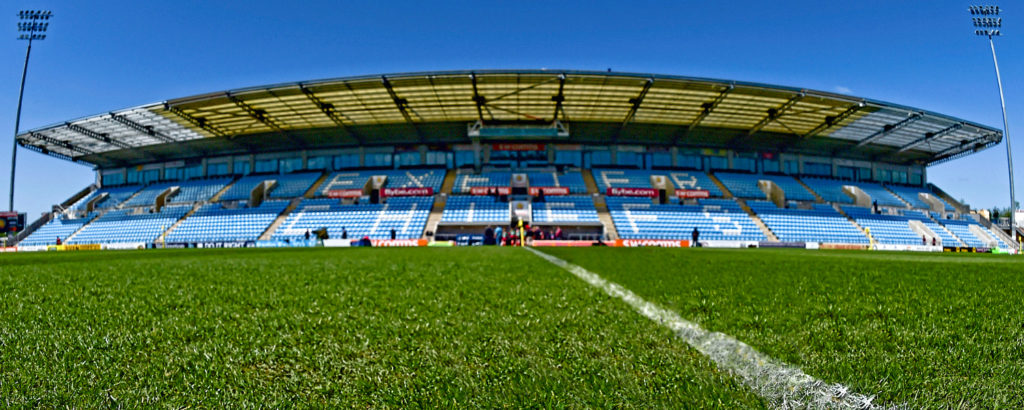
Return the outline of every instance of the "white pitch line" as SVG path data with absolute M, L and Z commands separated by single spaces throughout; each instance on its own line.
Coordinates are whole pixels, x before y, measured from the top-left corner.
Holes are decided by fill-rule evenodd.
M 593 286 L 602 290 L 608 295 L 622 300 L 646 317 L 668 328 L 694 348 L 715 362 L 719 368 L 730 372 L 770 403 L 781 408 L 830 408 L 853 409 L 880 409 L 885 407 L 872 403 L 874 397 L 852 392 L 842 384 L 829 384 L 804 373 L 799 369 L 760 353 L 748 345 L 725 334 L 706 330 L 694 323 L 681 318 L 678 314 L 647 301 L 619 284 L 608 281 L 584 268 L 532 248 L 525 248 L 538 256 L 564 269 Z

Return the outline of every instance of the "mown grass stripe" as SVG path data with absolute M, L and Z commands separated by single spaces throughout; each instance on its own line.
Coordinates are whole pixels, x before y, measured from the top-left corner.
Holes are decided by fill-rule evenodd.
M 830 384 L 808 375 L 799 369 L 763 354 L 748 345 L 725 334 L 706 330 L 694 323 L 681 318 L 678 314 L 647 301 L 621 285 L 611 282 L 584 268 L 532 248 L 525 248 L 536 255 L 562 268 L 609 295 L 622 300 L 646 317 L 668 328 L 698 351 L 707 356 L 722 369 L 736 376 L 768 402 L 781 408 L 841 408 L 864 409 L 896 408 L 905 406 L 885 406 L 872 403 L 875 397 L 853 392 L 841 383 Z

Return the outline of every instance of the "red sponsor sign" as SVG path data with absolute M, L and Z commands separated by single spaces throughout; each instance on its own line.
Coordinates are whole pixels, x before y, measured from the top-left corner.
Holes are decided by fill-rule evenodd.
M 377 240 L 371 239 L 372 246 L 377 247 L 413 247 L 426 246 L 428 241 L 424 239 L 394 239 L 396 240 L 385 239 Z
M 333 190 L 328 190 L 326 194 L 327 198 L 354 198 L 363 196 L 363 191 L 360 189 L 335 189 Z
M 678 198 L 682 198 L 686 199 L 691 198 L 709 198 L 710 194 L 708 190 L 692 189 L 678 189 L 674 191 Z
M 545 196 L 565 195 L 569 195 L 569 187 L 529 187 L 529 195 L 534 196 L 538 196 L 542 191 Z
M 511 195 L 511 187 L 471 187 L 469 192 L 473 195 Z
M 629 239 L 620 239 L 615 241 L 615 246 L 624 247 L 648 247 L 652 246 L 663 247 L 689 247 L 690 243 L 688 240 L 668 240 L 646 239 L 635 240 Z
M 499 151 L 541 151 L 545 150 L 545 144 L 535 143 L 496 143 L 492 145 L 492 150 Z
M 658 191 L 652 188 L 617 188 L 611 187 L 607 188 L 606 195 L 611 196 L 622 196 L 645 197 L 658 197 Z
M 6 218 L 13 217 L 15 218 L 19 216 L 18 212 L 0 212 L 0 218 Z
M 409 196 L 430 196 L 434 194 L 432 187 L 408 187 L 406 188 L 385 188 L 381 191 L 382 195 L 386 197 Z

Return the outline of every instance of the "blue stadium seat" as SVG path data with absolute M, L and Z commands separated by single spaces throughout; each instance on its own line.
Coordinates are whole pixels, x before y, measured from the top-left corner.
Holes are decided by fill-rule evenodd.
M 463 196 L 455 195 L 448 198 L 442 214 L 441 222 L 484 223 L 502 223 L 506 224 L 510 223 L 511 219 L 509 203 L 505 202 L 501 202 L 490 196 Z
M 808 242 L 854 244 L 868 244 L 869 240 L 864 234 L 846 218 L 828 204 L 814 204 L 812 209 L 800 209 L 778 208 L 774 203 L 766 201 L 748 201 L 747 203 L 758 216 L 781 241 L 790 242 Z
M 594 206 L 592 198 L 585 196 L 559 196 L 555 197 L 547 197 L 546 202 L 534 202 L 532 205 L 532 219 L 534 223 L 576 223 L 580 222 L 591 223 L 595 223 L 599 222 L 598 214 Z
M 95 212 L 81 218 L 72 218 L 57 217 L 39 228 L 19 243 L 21 246 L 27 246 L 52 245 L 56 243 L 56 239 L 59 238 L 63 241 L 70 235 L 79 229 L 87 222 L 96 216 Z
M 372 239 L 390 239 L 390 229 L 396 229 L 396 239 L 417 239 L 422 236 L 433 201 L 433 197 L 395 197 L 388 199 L 385 204 L 342 204 L 336 199 L 304 199 L 296 209 L 292 211 L 284 222 L 272 235 L 272 239 L 295 239 L 303 237 L 306 231 L 327 228 L 330 238 L 341 238 L 343 229 L 347 232 L 350 239 L 357 239 L 367 235 Z
M 758 184 L 760 180 L 769 180 L 773 182 L 782 189 L 787 200 L 806 201 L 815 201 L 816 199 L 813 194 L 809 192 L 798 182 L 792 176 L 716 172 L 715 175 L 725 186 L 735 196 L 743 198 L 766 198 L 766 194 L 761 190 Z
M 947 211 L 953 211 L 955 210 L 950 204 L 927 189 L 922 187 L 918 187 L 895 185 L 888 185 L 887 187 L 894 192 L 901 198 L 907 202 L 910 203 L 913 208 L 922 209 L 928 209 L 931 207 L 923 201 L 919 199 L 919 193 L 927 193 L 939 200 Z
M 484 172 L 479 174 L 469 173 L 460 173 L 457 177 L 453 189 L 453 193 L 469 193 L 472 187 L 507 187 L 511 185 L 511 172 Z
M 166 242 L 218 242 L 251 241 L 256 240 L 288 205 L 289 201 L 266 201 L 258 207 L 248 208 L 224 209 L 220 203 L 204 205 L 172 230 L 165 239 Z
M 922 238 L 910 228 L 910 216 L 874 214 L 870 208 L 853 206 L 842 206 L 843 211 L 857 222 L 861 227 L 869 229 L 872 238 L 879 243 L 883 244 L 904 245 L 918 245 L 927 244 L 927 242 L 922 242 Z
M 167 206 L 157 213 L 146 212 L 139 208 L 125 209 L 119 209 L 108 211 L 87 225 L 67 243 L 76 244 L 100 244 L 111 243 L 152 242 L 175 222 L 187 213 L 193 207 L 189 205 L 182 206 Z
M 691 234 L 694 228 L 699 229 L 701 240 L 719 240 L 764 241 L 766 237 L 749 216 L 732 200 L 711 199 L 699 200 L 697 205 L 653 204 L 649 198 L 607 197 L 606 199 L 613 222 L 620 237 L 624 239 L 691 239 Z
M 827 202 L 831 202 L 845 204 L 851 204 L 855 202 L 850 196 L 843 192 L 843 186 L 857 184 L 853 182 L 823 178 L 803 177 L 802 181 Z
M 586 193 L 587 191 L 581 172 L 567 172 L 563 174 L 556 172 L 529 172 L 527 175 L 530 187 L 567 187 L 570 193 Z
M 105 209 L 114 207 L 130 197 L 142 187 L 139 185 L 126 185 L 128 186 L 105 187 L 98 189 L 76 202 L 71 208 L 73 211 L 84 211 L 88 202 L 106 192 L 107 198 L 94 205 L 95 210 Z

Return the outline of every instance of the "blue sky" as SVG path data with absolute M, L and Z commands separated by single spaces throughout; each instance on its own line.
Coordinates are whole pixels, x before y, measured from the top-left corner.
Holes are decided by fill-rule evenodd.
M 733 79 L 840 92 L 922 108 L 1002 128 L 997 89 L 987 41 L 974 36 L 965 1 L 766 2 L 762 1 L 590 2 L 433 2 L 411 1 L 352 2 L 180 1 L 168 2 L 84 1 L 9 1 L 0 10 L 0 27 L 7 27 L 7 37 L 0 36 L 0 191 L 6 211 L 12 135 L 25 42 L 15 40 L 18 9 L 50 9 L 55 15 L 46 40 L 34 47 L 23 109 L 22 130 L 112 110 L 182 96 L 262 84 L 364 74 L 451 69 L 548 68 L 625 71 Z M 15 206 L 33 218 L 94 180 L 92 169 L 20 149 Z M 929 168 L 929 180 L 976 207 L 1008 206 L 1005 147 L 1001 145 L 969 157 Z M 1011 131 L 1024 129 L 1023 47 L 1017 45 L 1013 5 L 1004 16 L 1010 23 L 997 43 L 1004 78 Z M 1018 168 L 1024 167 L 1024 140 L 1014 145 Z

